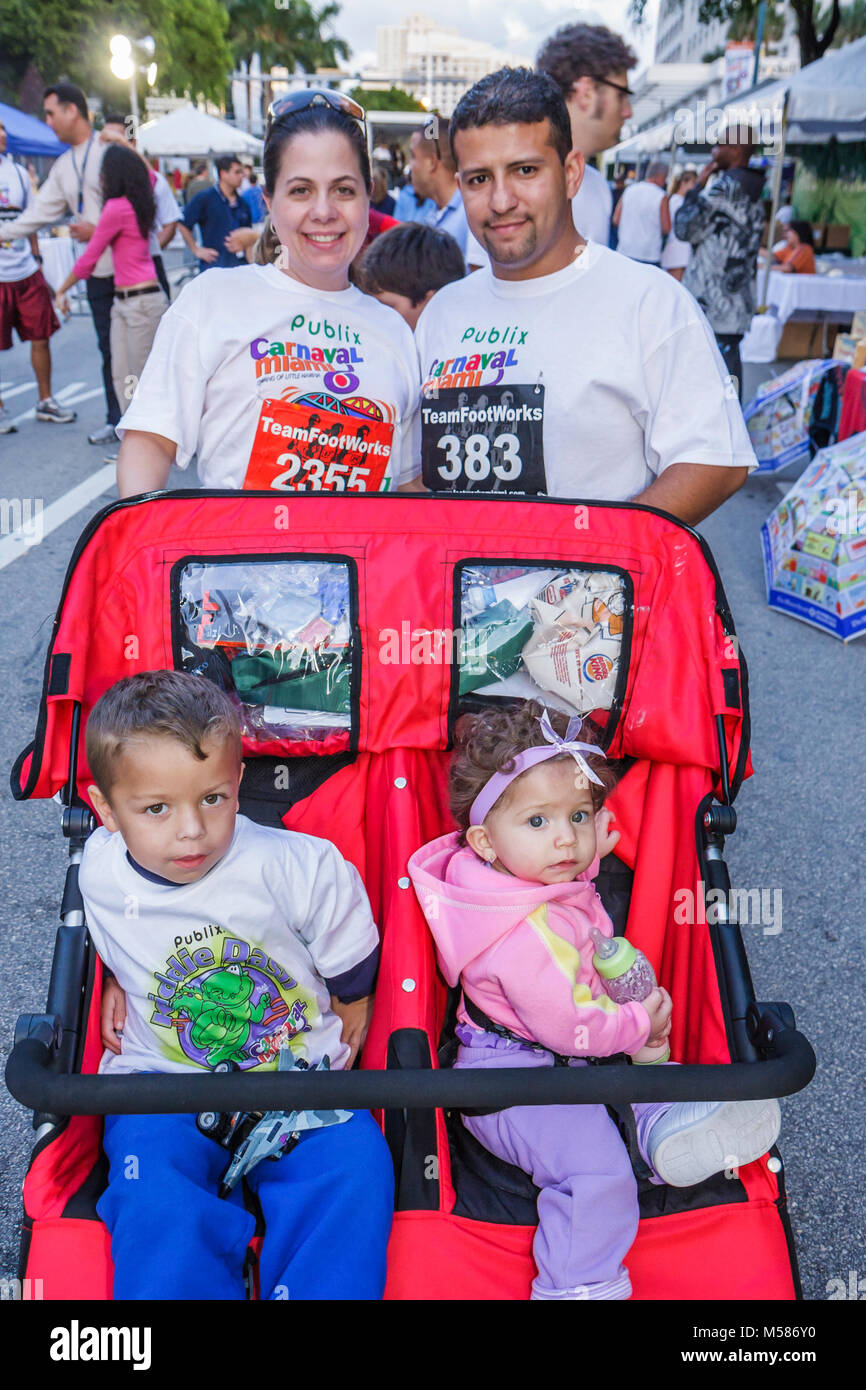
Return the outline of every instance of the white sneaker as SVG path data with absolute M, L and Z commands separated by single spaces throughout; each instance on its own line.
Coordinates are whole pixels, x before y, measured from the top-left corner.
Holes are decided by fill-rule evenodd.
M 77 417 L 77 412 L 68 409 L 56 401 L 52 396 L 37 403 L 35 413 L 37 421 L 57 423 L 70 423 L 75 421 Z
M 9 434 L 17 431 L 17 426 L 13 423 L 13 419 L 9 412 L 5 406 L 0 406 L 0 434 Z
M 777 1139 L 781 1123 L 781 1113 L 777 1099 L 709 1103 L 691 1102 L 675 1104 L 653 1124 L 646 1141 L 646 1147 L 652 1167 L 663 1182 L 673 1187 L 692 1186 L 725 1169 L 743 1166 L 764 1155 Z
M 118 439 L 114 426 L 107 423 L 89 435 L 88 436 L 88 442 L 93 445 L 103 445 L 115 443 Z

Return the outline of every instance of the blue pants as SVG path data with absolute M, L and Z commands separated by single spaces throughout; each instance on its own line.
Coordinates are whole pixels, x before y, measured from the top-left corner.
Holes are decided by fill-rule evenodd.
M 230 1160 L 228 1150 L 198 1132 L 193 1115 L 106 1116 L 104 1144 L 110 1167 L 109 1185 L 96 1208 L 111 1233 L 115 1299 L 154 1300 L 241 1300 L 246 1297 L 242 1273 L 247 1248 L 255 1230 L 255 1218 L 245 1210 L 239 1184 L 226 1200 L 217 1197 L 217 1185 Z M 261 1161 L 245 1179 L 261 1204 L 266 1228 L 259 1264 L 262 1299 L 377 1300 L 384 1291 L 387 1243 L 393 1214 L 394 1175 L 390 1154 L 382 1134 L 368 1112 L 358 1110 L 347 1123 L 302 1133 L 296 1147 L 277 1161 Z

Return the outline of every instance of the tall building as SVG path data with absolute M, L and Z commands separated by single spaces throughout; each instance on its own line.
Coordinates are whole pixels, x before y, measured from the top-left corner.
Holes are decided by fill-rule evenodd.
M 701 24 L 698 19 L 700 0 L 660 0 L 653 63 L 672 63 L 701 62 L 707 53 L 718 54 L 725 47 L 730 20 L 716 20 L 708 24 Z
M 480 78 L 504 65 L 533 64 L 529 55 L 513 55 L 487 43 L 465 38 L 455 29 L 442 27 L 435 19 L 420 13 L 412 13 L 402 24 L 377 27 L 377 65 L 363 74 L 364 80 L 403 87 L 431 110 L 450 115 L 460 97 Z

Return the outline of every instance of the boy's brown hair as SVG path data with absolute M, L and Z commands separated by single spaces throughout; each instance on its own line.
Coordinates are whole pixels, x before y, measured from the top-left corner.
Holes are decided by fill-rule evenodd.
M 127 744 L 137 737 L 166 737 L 175 739 L 202 761 L 207 757 L 201 745 L 206 738 L 219 737 L 236 743 L 239 760 L 241 756 L 241 726 L 239 713 L 226 694 L 212 682 L 186 672 L 159 670 L 134 675 L 118 681 L 94 705 L 87 722 L 85 741 L 88 764 L 95 784 L 108 801 L 116 775 L 118 762 Z
M 461 717 L 455 728 L 455 752 L 450 766 L 449 797 L 451 811 L 462 832 L 468 829 L 470 809 L 479 793 L 494 774 L 511 771 L 515 757 L 528 748 L 547 745 L 539 720 L 546 710 L 537 701 L 526 701 L 517 706 L 491 706 L 480 713 Z M 602 781 L 601 787 L 587 779 L 595 811 L 599 810 L 618 779 L 614 769 L 602 755 L 584 754 L 589 767 Z M 568 726 L 568 717 L 556 710 L 547 710 L 548 718 L 555 732 L 563 738 Z M 586 719 L 578 736 L 579 741 L 594 744 L 598 742 L 594 728 Z M 506 788 L 496 805 L 505 804 L 523 773 Z M 551 763 L 565 759 L 573 761 L 566 752 L 550 759 Z

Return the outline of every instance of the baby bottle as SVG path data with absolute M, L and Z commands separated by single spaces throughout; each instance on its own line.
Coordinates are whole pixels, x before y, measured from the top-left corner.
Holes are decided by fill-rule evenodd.
M 658 986 L 652 966 L 646 956 L 623 937 L 607 937 L 593 926 L 591 933 L 596 950 L 593 959 L 593 965 L 601 978 L 607 995 L 618 1004 L 634 1001 L 641 1002 Z M 646 1044 L 631 1060 L 639 1064 L 661 1063 L 669 1059 L 670 1051 L 667 1041 L 659 1045 Z

